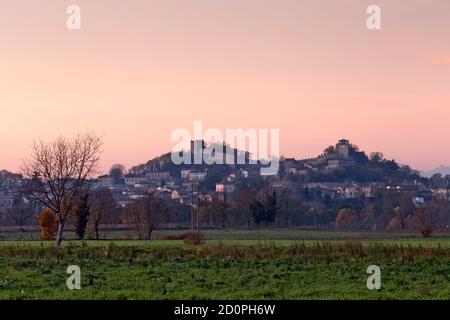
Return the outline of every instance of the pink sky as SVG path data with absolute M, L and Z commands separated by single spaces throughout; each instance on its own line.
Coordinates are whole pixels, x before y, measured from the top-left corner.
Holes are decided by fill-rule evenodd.
M 367 151 L 382 151 L 386 156 L 420 169 L 429 169 L 442 164 L 450 165 L 450 2 L 446 0 L 385 1 L 255 0 L 128 0 L 79 0 L 75 1 L 45 0 L 0 0 L 0 168 L 18 170 L 22 159 L 28 156 L 33 138 L 54 139 L 58 134 L 71 135 L 89 128 L 104 136 L 103 168 L 119 162 L 129 166 L 144 162 L 172 148 L 171 133 L 176 128 L 193 129 L 193 120 L 202 120 L 206 128 L 280 128 L 281 154 L 301 158 L 317 155 L 327 146 L 344 137 Z M 65 8 L 70 4 L 79 4 L 82 12 L 82 27 L 80 31 L 67 31 Z M 378 4 L 382 10 L 382 31 L 369 31 L 366 27 L 366 9 L 369 4 Z

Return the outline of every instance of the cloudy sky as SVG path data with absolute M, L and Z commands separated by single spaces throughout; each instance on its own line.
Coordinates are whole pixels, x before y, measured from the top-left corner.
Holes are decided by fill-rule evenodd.
M 450 4 L 449 0 L 371 1 L 351 0 L 130 0 L 126 1 L 106 0 L 0 0 L 0 168 L 18 170 L 22 159 L 28 156 L 33 138 L 52 139 L 61 134 L 70 135 L 88 129 L 104 135 L 105 143 L 103 165 L 105 169 L 117 161 L 131 167 L 169 150 L 175 145 L 170 139 L 172 131 L 178 128 L 193 130 L 193 120 L 202 120 L 205 128 L 279 128 L 281 154 L 302 158 L 316 155 L 343 136 L 367 151 L 382 151 L 386 156 L 420 169 L 429 169 L 450 162 Z M 379 4 L 382 14 L 382 30 L 370 32 L 366 27 L 366 9 L 369 4 Z M 81 30 L 69 31 L 66 27 L 66 7 L 75 3 L 81 7 Z

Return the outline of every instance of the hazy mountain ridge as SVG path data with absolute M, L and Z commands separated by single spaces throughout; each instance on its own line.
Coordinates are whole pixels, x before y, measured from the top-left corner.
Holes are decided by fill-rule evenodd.
M 434 169 L 427 171 L 423 171 L 422 170 L 421 175 L 425 177 L 430 177 L 435 174 L 439 173 L 443 176 L 448 175 L 450 175 L 450 166 L 442 165 Z

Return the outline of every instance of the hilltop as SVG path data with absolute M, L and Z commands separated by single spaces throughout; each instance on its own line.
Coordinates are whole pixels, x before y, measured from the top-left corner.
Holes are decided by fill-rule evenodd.
M 386 159 L 382 152 L 373 152 L 368 155 L 346 139 L 340 139 L 336 145 L 331 145 L 323 150 L 325 151 L 316 157 L 307 159 L 300 159 L 281 157 L 278 179 L 300 180 L 310 182 L 344 182 L 348 181 L 359 182 L 372 182 L 377 181 L 394 182 L 417 181 L 422 179 L 419 172 L 406 165 L 400 165 L 393 159 Z M 261 169 L 261 163 L 240 165 L 216 164 L 212 166 L 204 163 L 200 164 L 187 164 L 175 165 L 170 158 L 172 153 L 168 152 L 139 165 L 130 168 L 129 173 L 140 175 L 155 171 L 168 171 L 172 177 L 180 177 L 181 170 L 189 169 L 207 172 L 209 168 L 222 174 L 222 178 L 234 170 L 241 169 L 256 173 Z M 234 148 L 235 153 L 244 152 Z M 190 154 L 193 155 L 193 150 L 189 150 Z M 207 144 L 203 142 L 203 149 Z

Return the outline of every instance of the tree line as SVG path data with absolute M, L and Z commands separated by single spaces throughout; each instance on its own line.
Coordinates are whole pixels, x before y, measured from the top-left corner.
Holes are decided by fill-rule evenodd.
M 421 229 L 423 233 L 430 233 L 431 229 L 448 230 L 450 222 L 450 209 L 448 200 L 430 198 L 426 207 L 413 205 L 411 193 L 379 190 L 374 198 L 363 197 L 347 200 L 331 198 L 320 191 L 304 188 L 302 183 L 294 184 L 292 188 L 277 190 L 267 181 L 258 181 L 237 186 L 237 190 L 231 194 L 211 194 L 199 188 L 196 200 L 192 205 L 161 197 L 152 191 L 123 206 L 118 206 L 109 189 L 89 190 L 87 181 L 98 173 L 98 166 L 103 143 L 102 138 L 92 133 L 84 133 L 71 138 L 60 137 L 51 142 L 34 141 L 31 157 L 23 163 L 22 172 L 26 182 L 23 186 L 23 191 L 32 203 L 37 203 L 46 209 L 38 216 L 42 239 L 54 238 L 58 247 L 63 239 L 64 230 L 70 227 L 74 229 L 79 239 L 85 238 L 86 234 L 95 239 L 99 239 L 100 225 L 110 223 L 120 223 L 129 225 L 136 233 L 139 239 L 151 239 L 152 232 L 161 225 L 169 223 L 176 223 L 187 226 L 197 224 L 202 227 L 220 228 L 283 227 L 301 226 L 322 227 L 334 227 L 346 229 L 356 228 L 374 230 L 400 231 Z M 361 161 L 370 166 L 386 166 L 393 170 L 398 169 L 393 161 L 384 161 L 380 155 L 367 159 L 363 157 Z M 33 215 L 28 207 L 23 207 L 15 217 L 17 223 L 25 223 Z M 123 167 L 115 164 L 109 174 L 117 179 L 121 179 Z

